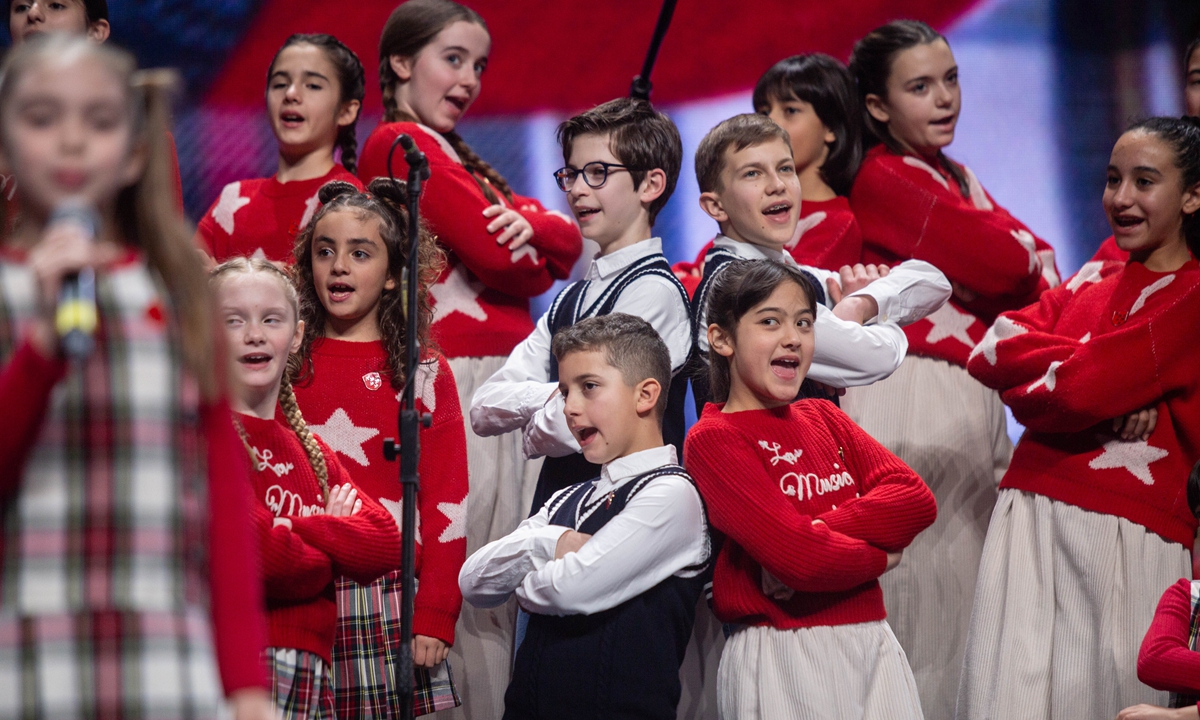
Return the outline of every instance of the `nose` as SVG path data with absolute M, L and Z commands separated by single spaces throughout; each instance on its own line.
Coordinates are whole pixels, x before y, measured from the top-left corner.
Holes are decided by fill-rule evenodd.
M 773 171 L 768 174 L 768 184 L 766 189 L 769 194 L 782 194 L 786 189 L 786 183 L 784 179 L 778 171 Z
M 1115 188 L 1111 191 L 1110 202 L 1114 209 L 1119 211 L 1130 208 L 1133 203 L 1133 184 L 1123 178 Z
M 42 10 L 40 1 L 36 1 L 31 3 L 25 14 L 27 23 L 40 22 L 44 21 L 44 15 Z
M 564 414 L 568 417 L 577 417 L 581 415 L 582 411 L 582 399 L 580 393 L 568 394 L 564 397 Z
M 481 80 L 473 64 L 467 65 L 466 63 L 459 71 L 459 84 L 470 92 L 474 92 L 479 87 Z
M 587 185 L 582 172 L 580 172 L 575 177 L 567 186 L 567 191 L 569 198 L 576 199 L 585 196 L 589 193 L 591 188 Z
M 70 114 L 61 122 L 60 139 L 61 150 L 66 154 L 73 155 L 81 151 L 86 145 L 84 125 L 83 119 L 77 115 Z
M 289 82 L 284 94 L 285 101 L 294 101 L 298 100 L 300 92 L 299 84 L 294 82 Z
M 782 338 L 782 344 L 785 348 L 792 349 L 799 347 L 801 334 L 799 329 L 795 323 L 788 323 Z
M 942 108 L 949 107 L 952 103 L 952 93 L 949 87 L 944 82 L 935 84 L 935 103 L 937 107 Z
M 265 335 L 261 323 L 252 321 L 245 324 L 244 339 L 245 343 L 251 345 L 258 345 L 265 343 Z
M 348 257 L 343 253 L 337 252 L 334 256 L 331 266 L 331 272 L 336 275 L 345 275 L 348 271 Z

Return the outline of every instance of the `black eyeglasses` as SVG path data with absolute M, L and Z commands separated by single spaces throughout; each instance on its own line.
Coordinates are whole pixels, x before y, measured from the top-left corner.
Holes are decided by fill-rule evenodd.
M 606 182 L 611 169 L 632 170 L 625 165 L 595 161 L 584 165 L 582 169 L 578 169 L 568 166 L 559 169 L 554 174 L 558 187 L 565 192 L 573 186 L 577 178 L 582 175 L 587 186 L 594 189 L 601 188 Z

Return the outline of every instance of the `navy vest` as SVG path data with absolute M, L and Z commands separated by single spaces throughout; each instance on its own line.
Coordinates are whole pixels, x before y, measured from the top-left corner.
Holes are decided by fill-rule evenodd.
M 674 720 L 681 693 L 679 674 L 694 623 L 696 606 L 712 565 L 711 556 L 690 579 L 673 575 L 651 589 L 611 609 L 594 614 L 565 616 L 531 615 L 525 637 L 517 652 L 512 679 L 505 695 L 504 720 Z M 623 510 L 630 499 L 657 477 L 674 474 L 691 479 L 681 466 L 664 466 L 640 475 L 606 496 L 594 497 L 595 481 L 580 483 L 563 492 L 549 509 L 551 524 L 572 528 L 592 535 Z
M 582 280 L 573 283 L 559 293 L 548 311 L 548 327 L 551 338 L 560 330 L 571 326 L 583 319 L 612 313 L 621 293 L 638 280 L 649 275 L 658 275 L 669 279 L 677 288 L 684 306 L 689 306 L 687 292 L 675 276 L 664 256 L 655 253 L 636 261 L 626 268 L 588 308 L 582 305 L 589 282 Z M 555 493 L 577 482 L 580 478 L 599 477 L 600 466 L 587 461 L 581 452 L 562 457 L 546 457 L 537 484 L 530 514 L 536 513 Z M 687 375 L 681 370 L 669 385 L 667 406 L 663 422 L 663 435 L 665 442 L 675 445 L 678 456 L 682 458 L 682 449 L 685 432 L 684 407 L 686 400 Z M 559 381 L 557 359 L 551 350 L 549 361 L 549 382 Z

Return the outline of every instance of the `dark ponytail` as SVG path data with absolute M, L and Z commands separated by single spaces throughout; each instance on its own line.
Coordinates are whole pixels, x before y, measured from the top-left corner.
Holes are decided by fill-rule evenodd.
M 1200 183 L 1200 118 L 1185 115 L 1179 118 L 1169 117 L 1154 117 L 1143 120 L 1130 127 L 1128 132 L 1139 131 L 1153 135 L 1168 145 L 1175 154 L 1174 164 L 1181 172 L 1184 192 Z M 1200 258 L 1200 212 L 1184 215 L 1182 227 L 1187 245 L 1193 256 Z

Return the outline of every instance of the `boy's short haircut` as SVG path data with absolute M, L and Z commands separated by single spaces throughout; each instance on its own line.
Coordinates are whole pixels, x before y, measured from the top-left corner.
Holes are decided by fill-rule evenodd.
M 93 23 L 101 19 L 105 20 L 109 20 L 109 13 L 107 4 L 107 0 L 82 0 L 85 10 L 88 23 Z M 11 16 L 11 11 L 13 0 L 8 0 L 5 4 L 6 15 Z
M 748 147 L 762 144 L 776 139 L 782 140 L 791 153 L 790 138 L 785 130 L 765 116 L 756 114 L 741 114 L 723 121 L 709 131 L 700 143 L 695 156 L 695 172 L 701 192 L 719 192 L 721 188 L 720 176 L 725 168 L 726 152 L 731 146 L 735 153 Z
M 672 375 L 670 353 L 657 331 L 646 320 L 624 313 L 612 313 L 582 320 L 556 333 L 552 341 L 552 351 L 560 364 L 565 356 L 573 352 L 603 351 L 607 363 L 621 372 L 622 378 L 631 388 L 646 379 L 653 378 L 660 384 L 661 389 L 655 409 L 656 418 L 661 422 L 665 412 Z
M 653 225 L 657 215 L 673 193 L 679 176 L 683 154 L 681 137 L 676 126 L 666 114 L 656 111 L 648 101 L 630 98 L 617 98 L 564 121 L 557 130 L 557 137 L 563 151 L 564 162 L 569 163 L 574 141 L 582 135 L 607 135 L 611 152 L 621 164 L 627 166 L 635 188 L 641 185 L 648 170 L 662 169 L 667 177 L 664 192 L 649 205 L 649 222 Z

